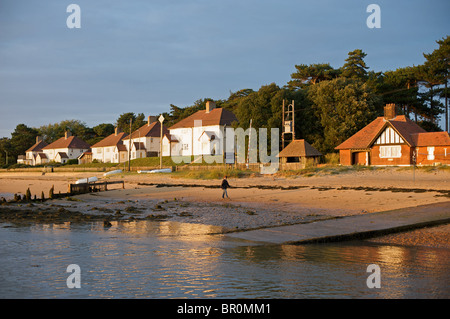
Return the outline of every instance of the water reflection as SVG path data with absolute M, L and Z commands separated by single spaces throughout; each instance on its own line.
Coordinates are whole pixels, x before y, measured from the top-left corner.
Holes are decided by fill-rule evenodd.
M 360 242 L 319 245 L 249 245 L 245 242 L 226 239 L 219 235 L 210 235 L 218 232 L 218 227 L 160 221 L 125 222 L 112 222 L 112 226 L 105 228 L 102 223 L 80 224 L 48 224 L 17 228 L 0 227 L 0 266 L 3 271 L 0 275 L 0 298 L 40 298 L 44 297 L 73 298 L 233 298 L 448 298 L 450 294 L 448 288 L 449 250 L 381 245 Z M 78 264 L 82 270 L 82 288 L 74 290 L 66 287 L 66 266 L 72 263 Z M 370 289 L 366 286 L 367 266 L 372 263 L 379 264 L 382 274 L 382 289 Z

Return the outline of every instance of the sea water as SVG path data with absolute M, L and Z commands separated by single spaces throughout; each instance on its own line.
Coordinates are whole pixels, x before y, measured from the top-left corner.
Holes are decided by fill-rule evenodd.
M 449 264 L 450 250 L 441 248 L 411 247 L 375 244 L 362 241 L 327 244 L 301 245 L 258 245 L 220 235 L 221 228 L 210 226 L 162 221 L 138 221 L 125 223 L 113 222 L 111 227 L 104 227 L 103 223 L 59 224 L 0 224 L 0 298 L 287 298 L 449 298 Z M 367 281 L 370 274 L 367 270 L 372 263 L 380 267 L 381 288 L 368 288 Z M 74 264 L 79 266 L 80 288 L 69 288 L 67 267 Z

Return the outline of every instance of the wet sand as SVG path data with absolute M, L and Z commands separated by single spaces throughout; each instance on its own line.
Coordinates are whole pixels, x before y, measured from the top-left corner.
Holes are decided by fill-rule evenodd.
M 275 176 L 265 176 L 248 178 L 230 179 L 229 200 L 221 200 L 222 191 L 218 187 L 220 180 L 200 180 L 173 178 L 169 175 L 137 174 L 121 174 L 108 177 L 108 180 L 125 180 L 125 189 L 77 196 L 80 201 L 58 200 L 54 203 L 66 207 L 70 206 L 74 209 L 91 212 L 93 206 L 107 207 L 112 210 L 125 210 L 131 203 L 141 211 L 140 218 L 165 214 L 170 220 L 219 226 L 229 229 L 251 229 L 259 227 L 266 227 L 376 212 L 440 202 L 449 201 L 450 185 L 450 173 L 443 171 L 432 173 L 416 171 L 414 177 L 411 171 L 400 171 L 393 168 L 373 171 L 363 171 L 330 175 L 294 178 Z M 24 193 L 28 187 L 32 194 L 39 198 L 42 191 L 47 198 L 50 187 L 55 186 L 55 192 L 67 193 L 68 183 L 74 183 L 77 179 L 95 176 L 104 180 L 103 173 L 48 173 L 44 175 L 40 173 L 9 173 L 0 173 L 0 193 Z M 405 245 L 421 245 L 435 247 L 450 248 L 448 239 L 449 225 L 381 237 L 371 240 L 376 242 Z M 162 209 L 155 209 L 158 204 Z

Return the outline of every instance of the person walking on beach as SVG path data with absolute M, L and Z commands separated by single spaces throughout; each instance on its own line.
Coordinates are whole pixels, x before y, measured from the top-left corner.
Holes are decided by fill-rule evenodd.
M 229 198 L 228 194 L 227 193 L 227 188 L 231 187 L 230 186 L 227 180 L 227 176 L 226 175 L 222 181 L 221 186 L 221 187 L 223 191 L 222 197 L 224 200 L 225 196 L 228 198 Z

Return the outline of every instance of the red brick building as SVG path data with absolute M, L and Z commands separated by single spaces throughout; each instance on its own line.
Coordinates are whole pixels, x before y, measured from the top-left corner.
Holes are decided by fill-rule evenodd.
M 406 166 L 413 165 L 415 159 L 417 165 L 423 165 L 450 164 L 450 138 L 448 132 L 427 132 L 415 123 L 404 116 L 395 114 L 395 104 L 388 104 L 385 108 L 385 117 L 379 117 L 335 148 L 340 151 L 340 163 L 343 165 L 378 165 L 382 166 L 391 165 Z

